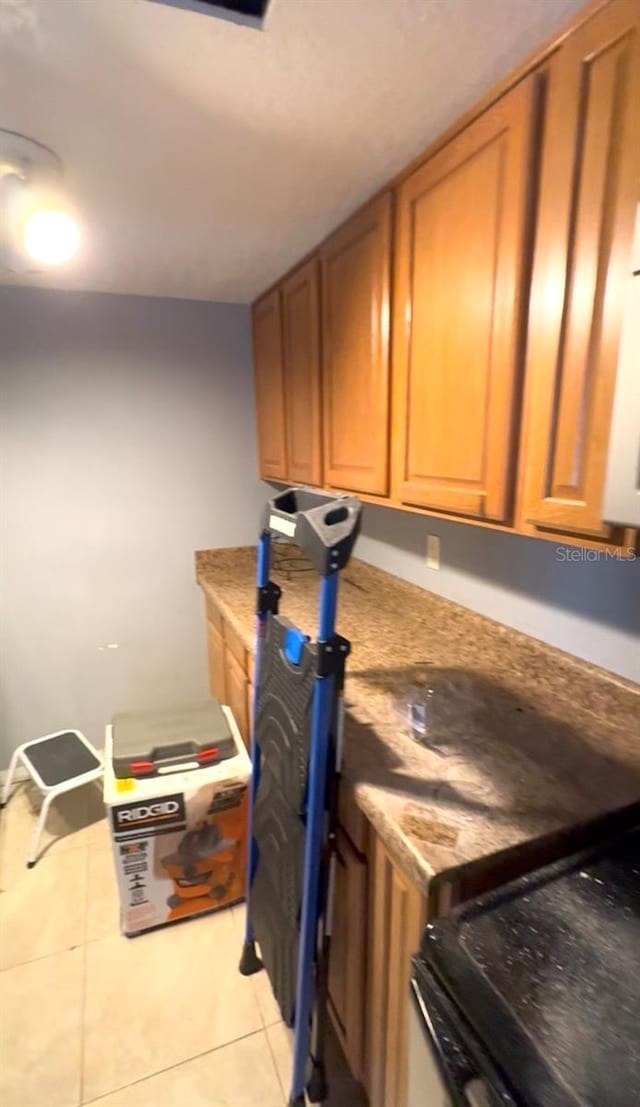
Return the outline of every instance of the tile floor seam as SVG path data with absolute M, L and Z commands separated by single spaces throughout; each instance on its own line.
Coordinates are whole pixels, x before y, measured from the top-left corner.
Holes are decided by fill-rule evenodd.
M 15 968 L 43 961 L 61 954 L 68 953 L 86 946 L 87 942 L 76 942 L 75 944 L 63 947 L 62 949 L 56 950 L 31 958 L 19 961 L 14 964 L 7 965 L 0 969 L 0 979 L 4 973 L 10 972 Z
M 145 1082 L 155 1077 L 171 1071 L 200 1058 L 204 1057 L 242 1041 L 260 1035 L 267 1037 L 265 1029 L 261 1029 L 242 1035 L 230 1041 L 222 1043 L 212 1049 L 202 1051 L 180 1061 L 142 1077 L 113 1089 L 101 1096 L 88 1100 L 81 1099 L 79 1107 L 91 1107 L 121 1091 Z

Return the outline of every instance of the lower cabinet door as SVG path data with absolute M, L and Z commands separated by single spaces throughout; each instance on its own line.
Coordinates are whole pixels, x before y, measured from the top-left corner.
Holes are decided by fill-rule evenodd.
M 249 734 L 249 718 L 247 702 L 247 695 L 248 679 L 243 669 L 231 652 L 227 648 L 225 652 L 226 686 L 227 697 L 226 701 L 232 712 L 246 747 L 249 748 L 250 743 Z
M 366 976 L 367 861 L 357 853 L 344 833 L 339 829 L 337 839 L 329 978 L 329 997 L 339 1036 L 353 1076 L 360 1081 L 363 1076 L 364 1032 Z
M 223 637 L 221 630 L 207 617 L 207 644 L 208 652 L 209 684 L 211 695 L 222 702 L 226 702 L 225 661 L 225 651 Z
M 247 722 L 247 744 L 249 751 L 250 749 L 252 731 L 253 711 L 255 692 L 255 687 L 249 678 L 246 683 Z
M 371 1107 L 407 1107 L 409 985 L 411 956 L 418 949 L 426 918 L 426 903 L 422 894 L 400 871 L 383 846 L 378 837 L 373 835 L 369 892 L 369 958 L 365 1079 Z

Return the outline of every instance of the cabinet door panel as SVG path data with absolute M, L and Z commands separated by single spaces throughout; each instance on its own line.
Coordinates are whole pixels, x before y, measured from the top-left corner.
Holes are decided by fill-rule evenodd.
M 290 481 L 308 484 L 320 484 L 322 480 L 320 428 L 320 325 L 319 264 L 317 258 L 313 258 L 282 283 L 283 335 L 285 384 L 287 466 L 287 476 Z
M 248 668 L 248 652 L 242 639 L 233 627 L 228 619 L 224 619 L 224 635 L 225 647 L 233 656 L 242 670 L 247 674 Z
M 211 695 L 222 702 L 226 702 L 226 693 L 224 647 L 223 637 L 216 625 L 207 618 L 207 640 L 209 671 L 209 683 Z
M 226 679 L 227 702 L 231 710 L 246 747 L 250 748 L 249 721 L 247 691 L 248 681 L 246 675 L 231 652 L 227 649 L 225 653 L 226 670 L 225 674 Z
M 509 517 L 514 474 L 512 451 L 522 353 L 521 324 L 525 296 L 532 139 L 537 81 L 531 77 L 505 96 L 408 178 L 398 190 L 397 255 L 394 320 L 394 484 L 397 497 L 406 503 L 502 521 Z
M 410 958 L 417 951 L 426 919 L 426 904 L 423 896 L 402 874 L 386 852 L 377 835 L 372 835 L 371 868 L 369 902 L 369 961 L 367 1003 L 367 1038 L 366 1081 L 371 1107 L 406 1107 L 408 1064 L 408 1029 L 407 1018 L 409 998 Z
M 331 947 L 328 989 L 332 1007 L 339 1022 L 342 1042 L 352 1073 L 357 1079 L 361 1078 L 363 1059 L 366 969 L 367 869 L 366 862 L 354 851 L 345 835 L 339 831 L 337 841 Z
M 602 522 L 601 509 L 624 293 L 628 275 L 635 208 L 640 196 L 640 3 L 621 0 L 608 6 L 568 37 L 550 66 L 529 332 L 523 466 L 523 522 L 554 530 L 608 539 L 615 533 Z
M 323 413 L 325 482 L 336 487 L 380 495 L 388 494 L 389 409 L 389 280 L 391 245 L 391 196 L 386 194 L 359 212 L 327 241 L 321 250 L 322 278 Z
M 285 404 L 280 291 L 276 289 L 254 304 L 252 313 L 256 411 L 258 435 L 259 469 L 260 477 L 287 479 L 287 466 L 285 436 Z
M 247 735 L 246 745 L 251 753 L 251 744 L 253 720 L 253 710 L 255 694 L 255 686 L 248 680 L 246 684 L 246 701 L 247 723 L 247 727 L 246 731 Z
M 387 1038 L 389 975 L 388 970 L 391 900 L 391 867 L 377 834 L 372 834 L 372 847 L 370 857 L 369 915 L 368 956 L 369 967 L 367 993 L 366 1054 L 365 1079 L 371 1107 L 386 1107 L 385 1097 L 386 1047 Z
M 391 865 L 391 899 L 388 971 L 389 975 L 388 1012 L 388 1028 L 386 1045 L 385 1104 L 406 1107 L 407 1101 L 408 1054 L 408 1013 L 411 955 L 416 952 L 419 946 L 425 922 L 424 900 L 416 888 L 411 885 L 395 866 Z

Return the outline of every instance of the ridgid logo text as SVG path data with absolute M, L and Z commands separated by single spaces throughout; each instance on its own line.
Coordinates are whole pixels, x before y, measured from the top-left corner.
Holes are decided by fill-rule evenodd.
M 176 801 L 165 801 L 123 810 L 117 812 L 118 824 L 136 822 L 160 816 L 165 816 L 179 813 L 180 807 Z
M 133 831 L 141 833 L 146 832 L 161 832 L 161 828 L 174 827 L 185 820 L 185 809 L 184 798 L 182 794 L 177 793 L 154 800 L 132 802 L 115 806 L 112 810 L 114 832 L 118 835 Z

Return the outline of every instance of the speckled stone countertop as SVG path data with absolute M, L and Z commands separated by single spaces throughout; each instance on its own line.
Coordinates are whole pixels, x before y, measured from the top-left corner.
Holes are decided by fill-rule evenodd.
M 425 891 L 435 882 L 500 853 L 640 799 L 640 686 L 621 679 L 353 558 L 341 577 L 337 629 L 352 642 L 345 689 L 346 713 L 343 774 L 353 783 L 357 802 L 409 877 Z M 255 548 L 207 550 L 196 553 L 196 579 L 252 650 L 254 642 Z M 284 587 L 280 611 L 314 636 L 318 579 L 313 572 L 292 573 L 289 580 L 275 568 L 271 577 Z M 424 688 L 432 688 L 433 735 L 428 746 L 413 741 L 401 705 Z

